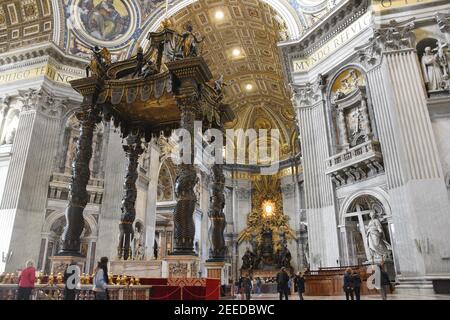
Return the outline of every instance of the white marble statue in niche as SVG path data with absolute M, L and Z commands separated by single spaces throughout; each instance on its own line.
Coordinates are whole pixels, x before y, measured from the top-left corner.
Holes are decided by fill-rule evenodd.
M 366 227 L 367 242 L 370 254 L 373 260 L 378 261 L 383 261 L 390 256 L 390 253 L 392 249 L 390 244 L 385 240 L 385 236 L 381 221 L 377 216 L 376 212 L 373 209 L 370 213 L 370 221 Z
M 436 91 L 440 90 L 443 80 L 443 76 L 442 72 L 441 67 L 438 61 L 438 55 L 433 53 L 431 47 L 426 47 L 424 54 L 422 58 L 422 65 L 425 79 L 425 83 L 426 83 L 430 91 Z
M 425 82 L 429 91 L 439 91 L 446 90 L 450 89 L 449 73 L 450 73 L 449 65 L 448 50 L 448 43 L 438 40 L 435 49 L 429 46 L 425 48 L 421 63 L 422 63 L 422 66 L 424 77 Z

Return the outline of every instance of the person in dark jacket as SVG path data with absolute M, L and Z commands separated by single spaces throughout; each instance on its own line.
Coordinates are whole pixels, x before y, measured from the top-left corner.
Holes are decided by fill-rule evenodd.
M 303 294 L 305 293 L 305 281 L 304 276 L 300 271 L 295 278 L 295 283 L 299 297 L 299 300 L 304 300 Z
M 353 282 L 352 278 L 352 274 L 353 272 L 351 268 L 348 268 L 345 273 L 344 276 L 344 281 L 343 288 L 346 295 L 346 300 L 354 300 Z
M 253 286 L 252 287 L 252 282 L 251 278 L 247 275 L 242 278 L 242 287 L 245 294 L 245 299 L 247 300 L 251 300 L 251 294 Z
M 389 291 L 390 293 L 391 284 L 390 280 L 389 275 L 380 264 L 379 269 L 380 267 L 381 285 L 380 291 L 382 299 L 383 300 L 387 300 L 387 295 Z
M 355 297 L 356 300 L 359 301 L 361 296 L 361 287 L 362 281 L 360 275 L 357 271 L 353 271 L 352 279 L 353 283 L 353 289 Z
M 277 288 L 280 296 L 280 300 L 283 300 L 283 295 L 287 301 L 288 299 L 289 301 L 289 276 L 287 273 L 285 268 L 282 268 L 279 273 L 278 273 L 276 278 L 277 282 Z

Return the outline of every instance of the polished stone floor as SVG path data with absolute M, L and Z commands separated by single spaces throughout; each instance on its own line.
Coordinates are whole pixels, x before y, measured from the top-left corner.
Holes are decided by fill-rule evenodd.
M 450 295 L 419 295 L 393 294 L 388 296 L 388 300 L 450 300 Z M 345 296 L 335 296 L 309 297 L 305 297 L 305 301 L 330 300 L 345 300 Z M 279 296 L 274 294 L 263 294 L 261 295 L 252 295 L 252 300 L 275 300 L 279 299 Z M 362 296 L 360 300 L 381 300 L 381 297 L 377 295 L 371 296 Z M 299 297 L 296 295 L 291 295 L 290 298 L 292 300 L 299 300 Z M 235 300 L 240 300 L 243 298 L 240 296 L 235 296 Z

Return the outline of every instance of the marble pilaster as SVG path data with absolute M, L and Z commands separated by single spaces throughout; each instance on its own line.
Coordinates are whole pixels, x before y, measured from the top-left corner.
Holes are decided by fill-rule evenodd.
M 46 209 L 48 186 L 53 167 L 53 161 L 56 153 L 61 115 L 66 107 L 64 100 L 53 97 L 45 91 L 32 89 L 27 91 L 20 92 L 20 97 L 23 105 L 19 117 L 19 122 L 13 146 L 11 152 L 11 158 L 5 184 L 3 196 L 0 205 L 0 223 L 3 229 L 1 242 L 4 246 L 0 251 L 7 253 L 10 257 L 6 266 L 6 271 L 14 271 L 23 267 L 27 259 L 38 260 L 41 238 L 40 232 Z
M 303 87 L 293 85 L 294 93 L 293 100 L 302 141 L 305 199 L 305 204 L 308 226 L 310 265 L 312 270 L 322 267 L 330 267 L 337 266 L 340 258 L 336 215 L 333 190 L 331 179 L 326 174 L 326 160 L 329 156 L 326 126 L 324 87 L 324 78 L 320 76 L 316 84 L 308 84 Z
M 401 272 L 401 278 L 405 279 L 450 273 L 450 234 L 445 230 L 450 230 L 450 206 L 436 144 L 427 107 L 427 97 L 419 62 L 410 33 L 414 26 L 410 24 L 406 26 L 391 24 L 390 28 L 396 28 L 396 32 L 402 33 L 403 38 L 397 41 L 374 40 L 372 46 L 377 44 L 379 56 L 371 59 L 373 65 L 368 73 L 369 85 L 372 90 L 375 117 L 377 121 L 386 168 L 387 184 L 393 213 L 394 241 L 396 256 L 398 262 L 397 271 Z M 389 29 L 377 31 L 381 35 Z

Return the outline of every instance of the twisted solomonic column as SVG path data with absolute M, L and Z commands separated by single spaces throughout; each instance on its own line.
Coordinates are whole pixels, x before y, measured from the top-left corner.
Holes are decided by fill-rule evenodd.
M 141 138 L 135 136 L 127 138 L 127 145 L 123 146 L 127 159 L 128 164 L 124 187 L 124 192 L 122 204 L 122 212 L 121 221 L 119 226 L 120 230 L 118 253 L 118 259 L 131 260 L 132 256 L 131 243 L 134 236 L 133 226 L 136 216 L 136 211 L 135 207 L 137 196 L 137 189 L 136 184 L 138 177 L 138 173 L 139 157 L 143 154 L 144 150 L 141 143 Z
M 84 228 L 84 221 L 83 212 L 89 200 L 89 195 L 87 191 L 87 186 L 90 179 L 90 170 L 89 166 L 92 156 L 93 135 L 97 123 L 101 121 L 98 109 L 93 103 L 86 103 L 82 106 L 82 110 L 77 116 L 81 124 L 80 137 L 77 143 L 77 152 L 72 167 L 72 176 L 70 184 L 70 195 L 68 207 L 65 212 L 66 220 L 66 225 L 62 237 L 61 250 L 58 255 L 65 256 L 80 256 L 80 249 L 81 243 L 80 238 Z
M 209 261 L 214 262 L 224 262 L 226 258 L 227 250 L 225 242 L 224 232 L 226 227 L 226 218 L 224 213 L 225 201 L 225 197 L 224 193 L 225 187 L 225 177 L 222 164 L 214 164 L 212 168 L 212 173 L 213 173 L 211 190 L 213 191 L 210 200 L 210 208 L 208 215 L 211 221 L 211 226 L 209 231 L 210 245 L 210 257 Z
M 194 188 L 198 181 L 196 170 L 194 164 L 194 150 L 195 144 L 194 133 L 194 129 L 197 111 L 195 99 L 180 99 L 179 103 L 179 107 L 181 111 L 181 128 L 190 133 L 190 163 L 183 163 L 178 166 L 178 170 L 175 189 L 177 204 L 174 213 L 174 250 L 173 255 L 195 255 L 194 248 L 195 226 L 193 215 L 195 210 L 197 199 Z

